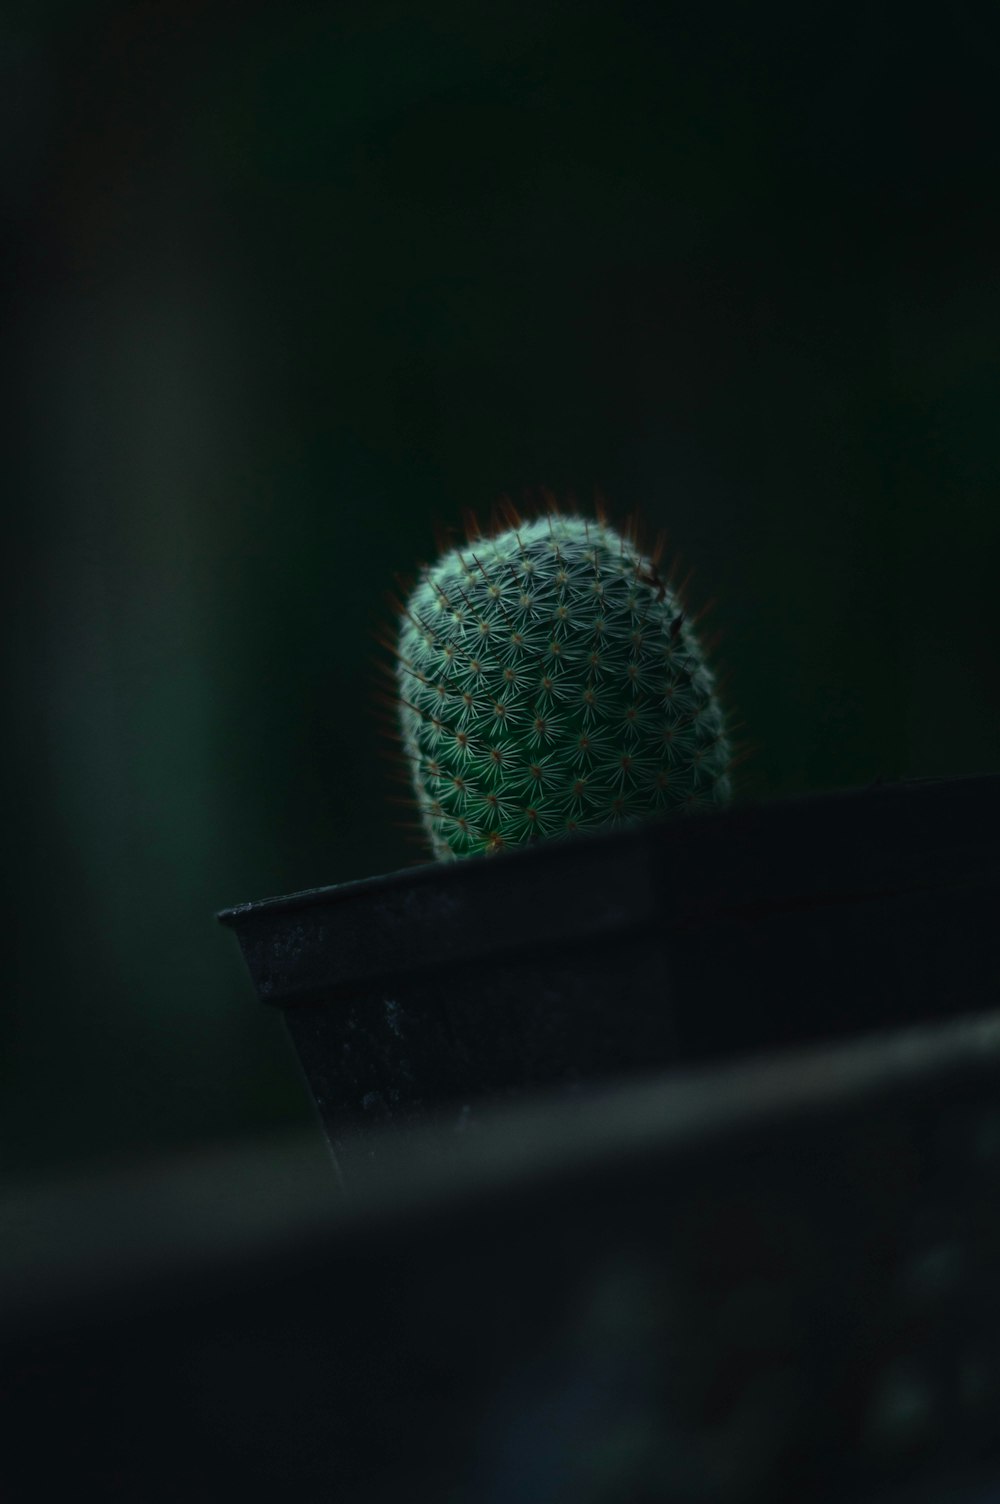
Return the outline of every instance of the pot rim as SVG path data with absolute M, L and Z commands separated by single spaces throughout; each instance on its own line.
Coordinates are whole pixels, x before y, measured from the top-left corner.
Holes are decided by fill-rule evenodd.
M 498 862 L 502 864 L 558 860 L 554 854 L 569 848 L 581 852 L 598 847 L 612 838 L 642 846 L 655 833 L 654 838 L 698 823 L 717 827 L 757 818 L 767 811 L 825 807 L 848 800 L 867 799 L 875 803 L 890 801 L 929 785 L 965 786 L 972 793 L 974 784 L 983 790 L 1000 788 L 1000 773 L 989 772 L 969 775 L 940 775 L 798 793 L 777 798 L 738 802 L 716 810 L 703 810 L 674 820 L 659 818 L 553 838 L 494 854 L 482 853 L 453 860 L 432 859 L 390 872 L 238 903 L 217 911 L 214 918 L 223 925 L 232 929 L 249 916 L 307 908 L 341 898 L 371 894 L 434 881 L 458 870 L 470 876 L 486 867 L 494 871 Z

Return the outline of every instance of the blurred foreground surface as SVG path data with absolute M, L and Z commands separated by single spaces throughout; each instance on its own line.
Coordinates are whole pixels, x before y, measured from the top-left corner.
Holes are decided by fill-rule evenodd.
M 107 1500 L 294 1500 L 609 1501 L 983 1504 L 1000 1496 L 1000 1295 L 1000 1014 L 700 1072 L 660 1076 L 567 1102 L 543 1097 L 485 1120 L 449 1167 L 418 1133 L 387 1138 L 378 1177 L 343 1199 L 314 1137 L 62 1188 L 7 1190 L 0 1215 L 0 1373 L 8 1435 L 0 1468 L 4 1500 L 44 1500 L 90 1492 Z

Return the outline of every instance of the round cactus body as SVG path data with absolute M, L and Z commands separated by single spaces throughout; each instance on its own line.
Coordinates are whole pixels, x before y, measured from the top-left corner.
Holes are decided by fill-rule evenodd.
M 731 798 L 730 747 L 712 673 L 675 594 L 634 542 L 600 521 L 554 513 L 457 547 L 423 572 L 401 615 L 396 668 L 402 736 L 424 829 L 438 859 L 499 851 L 542 838 L 721 804 Z

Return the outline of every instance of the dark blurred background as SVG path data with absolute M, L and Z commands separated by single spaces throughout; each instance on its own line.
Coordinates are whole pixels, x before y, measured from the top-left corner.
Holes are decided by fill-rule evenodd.
M 256 1004 L 233 939 L 212 918 L 226 904 L 392 870 L 415 856 L 396 823 L 368 705 L 373 639 L 393 577 L 434 552 L 434 525 L 540 484 L 588 502 L 597 484 L 617 517 L 637 506 L 694 570 L 693 604 L 713 598 L 734 713 L 757 751 L 741 768 L 740 799 L 1000 767 L 1000 612 L 994 579 L 1000 530 L 1000 247 L 996 195 L 996 56 L 983 8 L 590 4 L 450 5 L 24 1 L 0 15 L 0 182 L 8 731 L 3 740 L 8 894 L 0 1140 L 8 1176 L 111 1163 L 307 1126 L 310 1116 L 281 1020 Z

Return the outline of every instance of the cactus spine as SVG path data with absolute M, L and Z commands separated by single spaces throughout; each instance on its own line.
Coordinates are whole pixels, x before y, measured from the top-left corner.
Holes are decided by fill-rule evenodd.
M 402 740 L 425 833 L 438 859 L 517 847 L 535 839 L 719 805 L 731 797 L 729 740 L 712 673 L 677 596 L 628 532 L 620 534 L 604 521 L 554 513 L 475 537 L 425 568 L 400 613 L 395 672 Z

